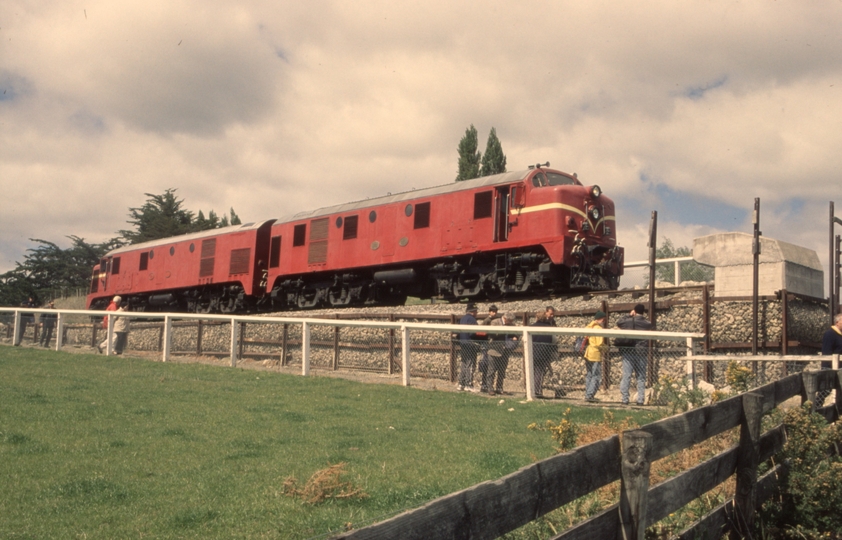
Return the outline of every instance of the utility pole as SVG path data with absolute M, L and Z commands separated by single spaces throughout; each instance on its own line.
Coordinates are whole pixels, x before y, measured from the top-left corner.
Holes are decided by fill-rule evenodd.
M 840 287 L 840 242 L 838 234 L 834 237 L 834 224 L 842 224 L 842 219 L 835 217 L 834 206 L 834 202 L 830 200 L 829 207 L 829 257 L 828 261 L 829 267 L 829 306 L 830 324 L 833 325 L 840 299 L 839 287 Z
M 655 291 L 656 269 L 655 263 L 656 259 L 657 229 L 657 211 L 652 211 L 650 223 L 649 240 L 648 244 L 649 250 L 649 283 L 650 287 L 649 296 L 649 307 L 648 305 L 650 323 L 656 324 L 655 313 Z
M 752 355 L 758 355 L 758 305 L 759 283 L 759 256 L 761 253 L 761 245 L 760 238 L 761 234 L 760 227 L 760 198 L 755 198 L 753 218 L 754 232 L 752 247 L 753 259 L 753 283 L 752 306 Z

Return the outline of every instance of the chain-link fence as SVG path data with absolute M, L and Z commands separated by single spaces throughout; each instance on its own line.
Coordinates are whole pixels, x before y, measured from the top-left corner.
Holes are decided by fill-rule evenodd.
M 372 373 L 405 379 L 422 379 L 494 393 L 527 395 L 528 381 L 534 381 L 533 397 L 584 399 L 587 361 L 574 348 L 575 338 L 587 332 L 581 328 L 539 328 L 528 326 L 533 320 L 525 314 L 520 322 L 526 326 L 475 326 L 470 329 L 487 334 L 484 338 L 462 343 L 453 325 L 381 321 L 349 321 L 208 316 L 139 314 L 131 313 L 126 352 L 133 353 L 230 358 L 233 364 L 255 363 L 267 368 Z M 657 340 L 643 341 L 641 347 L 626 348 L 609 347 L 601 365 L 601 379 L 596 397 L 607 403 L 624 402 L 668 405 L 679 392 L 704 388 L 707 393 L 730 388 L 736 376 L 746 388 L 762 385 L 793 373 L 821 367 L 818 356 L 781 357 L 703 356 L 687 349 L 688 334 L 660 332 Z M 95 349 L 104 342 L 109 330 L 102 328 L 102 311 L 96 314 L 61 311 L 61 345 Z M 14 311 L 0 311 L 0 335 L 6 343 L 13 342 Z M 524 346 L 538 334 L 552 336 L 547 344 L 534 344 L 531 351 L 532 373 L 527 373 Z M 26 345 L 38 343 L 41 327 L 31 322 L 25 326 L 21 341 Z M 638 395 L 639 379 L 643 379 L 644 395 Z M 624 333 L 616 330 L 602 330 L 607 334 Z M 409 355 L 404 355 L 404 342 Z M 408 364 L 409 374 L 403 373 Z

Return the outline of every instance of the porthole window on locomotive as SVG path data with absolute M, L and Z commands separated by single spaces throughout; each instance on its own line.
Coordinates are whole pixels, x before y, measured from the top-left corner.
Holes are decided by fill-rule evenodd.
M 407 204 L 407 206 L 405 208 L 405 214 L 407 217 L 411 216 L 413 212 L 413 208 L 412 204 Z
M 169 252 L 171 256 L 174 255 L 175 250 L 174 246 L 171 246 Z
M 341 228 L 343 223 L 343 218 L 340 216 L 336 218 L 336 226 L 337 228 Z
M 189 247 L 190 254 L 191 253 L 193 253 L 195 249 L 195 246 L 192 242 Z
M 377 214 L 376 211 L 372 210 L 369 214 L 369 220 L 372 224 L 373 223 L 375 222 L 377 218 Z
M 154 250 L 150 250 L 149 253 L 149 259 L 153 259 L 154 257 Z

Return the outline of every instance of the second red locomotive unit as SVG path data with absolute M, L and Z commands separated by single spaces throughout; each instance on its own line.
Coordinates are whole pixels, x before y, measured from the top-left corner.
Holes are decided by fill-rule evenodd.
M 108 252 L 94 269 L 88 303 L 90 309 L 103 309 L 112 296 L 119 294 L 136 309 L 191 312 L 238 312 L 403 303 L 408 296 L 451 300 L 538 296 L 576 291 L 617 289 L 623 270 L 623 248 L 617 246 L 614 203 L 596 185 L 584 186 L 576 176 L 548 168 L 550 163 L 516 171 L 299 213 L 289 218 L 233 226 L 127 246 Z

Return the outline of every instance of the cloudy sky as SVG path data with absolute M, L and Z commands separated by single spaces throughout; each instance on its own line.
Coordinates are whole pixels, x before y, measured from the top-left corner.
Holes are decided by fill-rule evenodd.
M 283 216 L 292 212 L 453 181 L 457 168 L 457 143 L 471 123 L 479 130 L 481 150 L 493 125 L 513 171 L 544 160 L 590 184 L 599 184 L 618 206 L 618 235 L 629 260 L 644 259 L 650 214 L 659 211 L 659 238 L 690 246 L 694 237 L 721 231 L 750 231 L 754 197 L 760 197 L 762 234 L 811 248 L 827 263 L 828 203 L 835 198 L 842 217 L 842 150 L 842 3 L 835 1 L 534 1 L 530 2 L 434 0 L 424 2 L 196 0 L 3 0 L 0 13 L 0 271 L 11 269 L 37 237 L 68 246 L 67 234 L 100 243 L 127 226 L 128 208 L 143 204 L 145 195 L 175 188 L 188 209 L 225 213 L 232 206 L 245 222 Z

